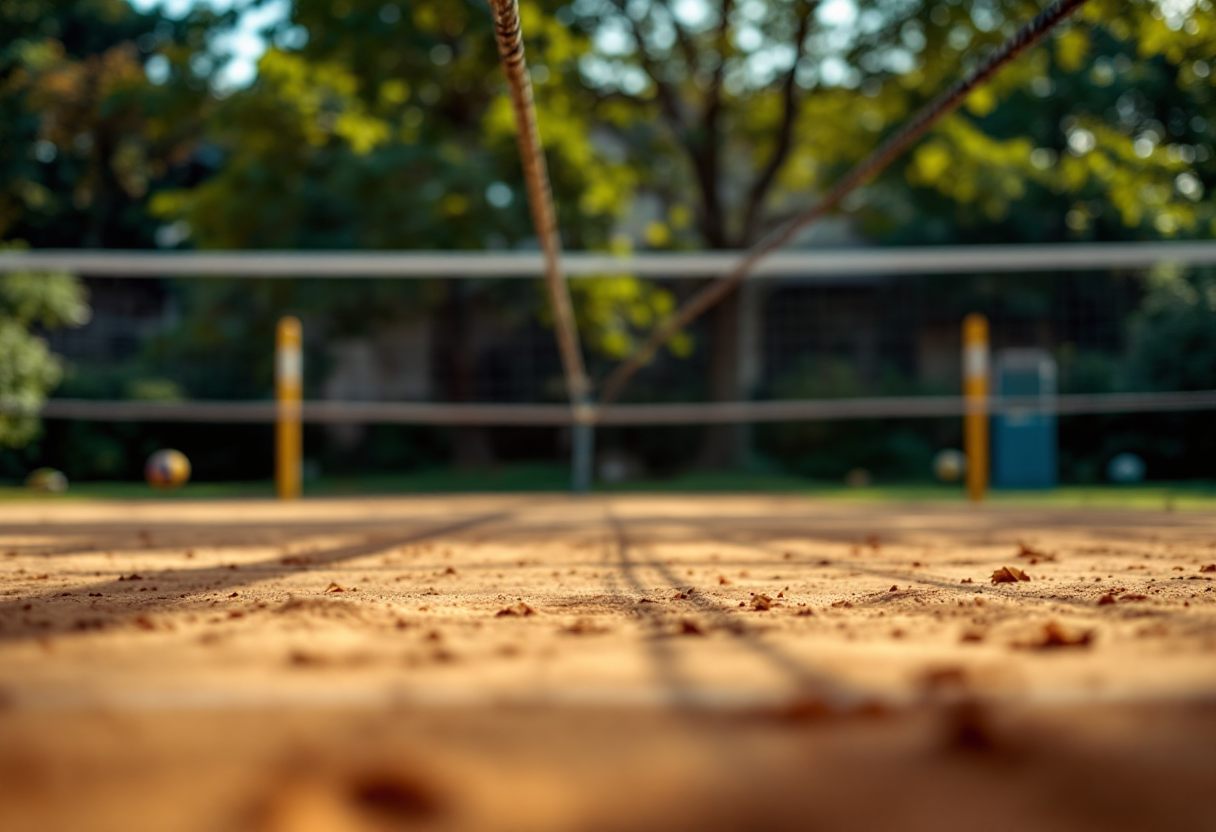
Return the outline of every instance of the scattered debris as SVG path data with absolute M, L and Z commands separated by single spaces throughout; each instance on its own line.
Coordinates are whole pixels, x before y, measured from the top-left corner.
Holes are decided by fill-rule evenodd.
M 335 582 L 330 582 L 329 586 L 323 591 L 326 592 L 339 593 L 346 592 L 346 589 Z
M 674 595 L 672 596 L 671 600 L 688 600 L 696 591 L 695 587 L 687 586 L 689 587 L 679 587 Z
M 283 565 L 294 566 L 306 566 L 311 562 L 308 557 L 300 555 L 290 555 L 280 559 L 280 563 Z
M 562 629 L 561 632 L 573 635 L 584 635 L 601 634 L 611 632 L 611 628 L 595 623 L 592 619 L 580 618 L 568 626 Z
M 932 667 L 924 671 L 919 680 L 919 686 L 923 691 L 931 693 L 953 689 L 960 690 L 966 688 L 969 682 L 965 668 L 958 666 Z
M 1099 598 L 1097 602 L 1097 606 L 1111 605 L 1116 603 L 1116 600 L 1112 594 L 1106 593 Z
M 1093 642 L 1093 631 L 1089 630 L 1074 632 L 1067 630 L 1053 620 L 1044 625 L 1038 635 L 1028 642 L 1016 644 L 1013 646 L 1032 649 L 1050 649 L 1070 647 L 1087 647 Z
M 689 619 L 681 619 L 676 632 L 680 635 L 705 636 L 705 630 L 695 622 Z
M 1147 600 L 1147 595 L 1136 593 L 1127 593 L 1120 596 L 1119 600 L 1124 601 L 1142 601 Z
M 898 586 L 896 585 L 892 585 L 888 591 L 889 592 L 893 593 L 898 591 Z
M 1029 581 L 1032 579 L 1024 572 L 1014 567 L 1005 566 L 993 572 L 991 579 L 992 584 L 1007 583 L 1015 583 L 1021 581 Z
M 961 584 L 973 584 L 974 582 L 972 578 L 968 577 L 969 578 L 965 578 L 960 581 Z
M 981 642 L 985 639 L 985 634 L 983 631 L 972 629 L 968 629 L 963 632 L 960 638 L 960 641 L 966 643 L 976 643 Z
M 719 585 L 725 586 L 726 585 L 730 585 L 731 581 L 724 576 L 719 576 L 718 581 Z
M 1216 564 L 1208 564 L 1203 566 L 1198 570 L 1202 573 L 1216 573 Z
M 443 572 L 444 575 L 455 575 L 458 573 L 454 567 L 448 566 Z
M 495 617 L 525 617 L 535 615 L 536 611 L 526 603 L 521 600 L 514 604 L 503 608 L 495 614 Z
M 831 606 L 834 608 L 852 608 L 853 604 L 847 600 L 840 600 L 832 603 Z
M 774 603 L 773 599 L 766 594 L 760 593 L 752 596 L 751 603 L 752 608 L 757 611 L 768 611 L 773 607 Z
M 301 650 L 294 650 L 289 655 L 288 660 L 291 665 L 303 667 L 312 666 L 320 666 L 328 663 L 326 659 L 318 655 Z
M 121 576 L 117 579 L 121 582 L 124 581 L 141 581 L 145 579 L 141 575 L 132 573 L 130 576 Z

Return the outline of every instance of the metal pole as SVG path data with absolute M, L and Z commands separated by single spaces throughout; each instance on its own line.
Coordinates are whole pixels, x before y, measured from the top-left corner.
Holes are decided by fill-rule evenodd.
M 589 492 L 593 481 L 594 465 L 594 411 L 588 401 L 582 401 L 575 409 L 575 421 L 572 427 L 572 491 L 576 494 L 584 494 Z
M 302 467 L 302 329 L 300 321 L 296 317 L 286 316 L 278 322 L 276 334 L 276 491 L 279 498 L 284 500 L 297 499 L 301 493 Z
M 964 447 L 967 460 L 966 484 L 969 500 L 978 503 L 984 499 L 989 479 L 989 424 L 988 407 L 989 385 L 989 325 L 987 317 L 973 312 L 964 319 L 962 332 L 963 344 L 963 388 L 965 409 L 964 422 Z

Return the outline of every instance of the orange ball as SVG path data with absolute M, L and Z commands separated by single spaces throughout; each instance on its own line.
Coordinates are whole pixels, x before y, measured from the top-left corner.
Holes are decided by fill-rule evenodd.
M 164 490 L 170 490 L 181 486 L 189 480 L 191 473 L 191 465 L 187 457 L 179 451 L 170 449 L 166 449 L 155 452 L 148 460 L 145 469 L 146 480 L 153 487 Z

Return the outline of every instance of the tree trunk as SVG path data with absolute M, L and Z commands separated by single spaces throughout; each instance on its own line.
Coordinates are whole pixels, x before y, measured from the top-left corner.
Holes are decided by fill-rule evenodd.
M 448 322 L 447 330 L 446 371 L 450 400 L 454 402 L 472 402 L 475 398 L 475 382 L 476 362 L 472 340 L 472 328 L 469 324 L 469 306 L 465 284 L 460 280 L 452 280 L 449 285 L 446 307 Z M 460 426 L 454 428 L 454 464 L 461 469 L 486 469 L 494 463 L 494 455 L 487 429 L 482 426 Z
M 740 397 L 739 384 L 739 293 L 733 292 L 714 307 L 711 313 L 710 330 L 709 400 L 715 402 L 735 401 Z M 699 468 L 720 469 L 738 467 L 742 461 L 741 456 L 740 425 L 726 424 L 708 425 L 704 431 L 698 456 Z
M 709 399 L 715 402 L 747 400 L 753 394 L 762 374 L 761 287 L 754 283 L 746 282 L 712 310 L 709 379 Z M 698 459 L 699 466 L 707 469 L 746 468 L 752 463 L 751 442 L 752 432 L 750 424 L 709 425 L 703 434 Z

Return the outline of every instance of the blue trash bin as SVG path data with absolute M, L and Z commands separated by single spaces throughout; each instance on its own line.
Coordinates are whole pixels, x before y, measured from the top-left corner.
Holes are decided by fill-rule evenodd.
M 993 392 L 996 397 L 1036 398 L 1038 403 L 995 414 L 992 419 L 992 483 L 994 488 L 1025 489 L 1053 488 L 1058 484 L 1058 443 L 1054 401 L 1056 393 L 1056 362 L 1046 351 L 1038 349 L 1008 349 L 998 353 L 994 363 Z

